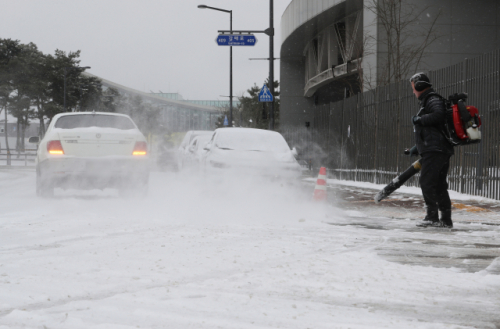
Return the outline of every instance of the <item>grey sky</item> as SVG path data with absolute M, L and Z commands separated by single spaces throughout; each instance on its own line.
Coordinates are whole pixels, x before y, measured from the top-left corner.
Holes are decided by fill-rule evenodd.
M 144 91 L 180 92 L 185 99 L 225 99 L 218 95 L 229 95 L 229 48 L 216 46 L 215 40 L 218 29 L 229 29 L 229 14 L 212 10 L 196 8 L 200 4 L 233 10 L 233 29 L 252 29 L 263 30 L 269 26 L 269 0 L 141 0 L 0 0 L 0 7 L 3 13 L 0 22 L 0 38 L 18 39 L 23 43 L 33 42 L 45 53 L 53 53 L 56 48 L 65 51 L 81 50 L 81 65 L 91 66 L 90 73 L 126 86 Z M 233 47 L 233 89 L 235 95 L 240 95 L 256 82 L 260 86 L 268 75 L 268 61 L 249 61 L 253 57 L 268 57 L 269 39 L 265 34 L 257 34 L 258 44 L 254 47 Z M 275 0 L 275 57 L 279 57 L 280 41 L 280 19 L 290 0 Z M 279 78 L 279 61 L 275 61 L 275 77 Z

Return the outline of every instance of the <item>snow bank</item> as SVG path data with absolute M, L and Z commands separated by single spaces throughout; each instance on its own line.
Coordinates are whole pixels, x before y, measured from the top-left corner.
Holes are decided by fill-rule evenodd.
M 333 179 L 327 179 L 327 184 L 334 185 L 352 186 L 355 187 L 371 189 L 380 190 L 388 184 L 377 184 L 368 182 L 352 181 Z M 449 189 L 450 198 L 454 200 L 461 200 L 463 201 L 470 200 L 482 202 L 499 202 L 496 200 L 483 197 L 465 194 L 450 190 Z M 417 195 L 422 195 L 421 189 L 419 187 L 407 186 L 401 186 L 395 193 L 403 193 Z M 312 182 L 316 182 L 316 178 L 306 178 L 305 181 Z

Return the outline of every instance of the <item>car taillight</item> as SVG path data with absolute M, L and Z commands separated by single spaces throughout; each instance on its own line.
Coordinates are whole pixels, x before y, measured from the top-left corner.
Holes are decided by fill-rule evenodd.
M 143 155 L 147 155 L 147 144 L 148 143 L 140 141 L 142 142 L 136 142 L 133 152 L 133 155 L 137 155 L 139 156 Z
M 59 140 L 52 140 L 47 143 L 47 150 L 49 154 L 58 155 L 63 155 L 64 153 L 61 143 Z

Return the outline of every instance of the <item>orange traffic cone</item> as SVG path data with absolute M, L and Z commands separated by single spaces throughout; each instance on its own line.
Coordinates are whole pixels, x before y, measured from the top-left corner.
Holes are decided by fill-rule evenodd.
M 326 200 L 326 169 L 325 167 L 321 167 L 319 173 L 313 196 L 314 200 L 317 201 L 322 201 Z

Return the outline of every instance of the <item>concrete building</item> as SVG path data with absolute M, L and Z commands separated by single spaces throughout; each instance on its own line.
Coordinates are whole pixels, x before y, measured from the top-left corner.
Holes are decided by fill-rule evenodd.
M 302 125 L 311 119 L 316 108 L 344 98 L 356 93 L 374 88 L 387 79 L 388 68 L 386 63 L 389 54 L 395 53 L 388 50 L 388 41 L 383 15 L 374 13 L 370 8 L 375 0 L 292 0 L 282 16 L 281 22 L 280 79 L 281 105 L 280 120 L 282 127 Z M 493 50 L 500 48 L 500 0 L 403 0 L 403 9 L 412 9 L 406 20 L 414 20 L 411 25 L 412 29 L 402 44 L 421 44 L 424 40 L 422 34 L 431 27 L 437 40 L 426 47 L 422 59 L 400 78 L 407 79 L 413 72 L 432 70 L 448 66 Z

